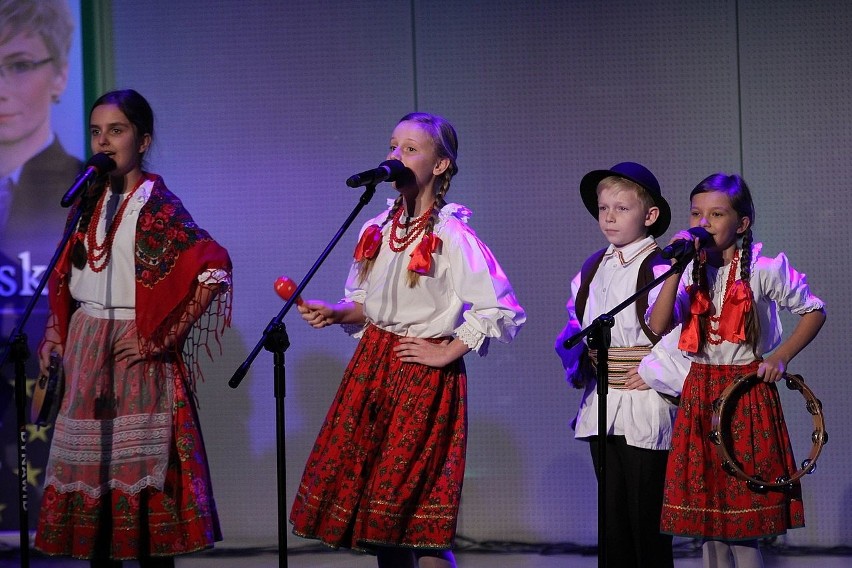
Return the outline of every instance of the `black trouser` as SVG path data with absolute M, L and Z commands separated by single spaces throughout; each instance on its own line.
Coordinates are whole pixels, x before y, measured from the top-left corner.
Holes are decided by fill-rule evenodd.
M 607 436 L 605 478 L 606 554 L 608 568 L 673 568 L 672 536 L 660 533 L 660 519 L 668 451 L 639 448 L 627 444 L 624 436 Z M 596 475 L 598 475 L 598 437 L 589 438 L 591 453 Z

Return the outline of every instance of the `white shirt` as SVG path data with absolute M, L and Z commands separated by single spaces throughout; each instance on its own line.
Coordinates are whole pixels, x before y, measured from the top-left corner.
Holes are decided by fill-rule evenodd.
M 421 240 L 418 236 L 404 251 L 394 253 L 388 244 L 392 220 L 383 227 L 381 245 L 373 267 L 363 282 L 358 281 L 358 263 L 353 263 L 345 288 L 345 300 L 362 303 L 367 322 L 394 334 L 426 338 L 457 337 L 473 350 L 485 355 L 490 337 L 505 342 L 511 341 L 526 319 L 525 312 L 516 299 L 511 284 L 489 249 L 466 224 L 471 212 L 459 204 L 447 204 L 441 210 L 433 231 L 443 242 L 432 256 L 432 267 L 429 275 L 421 275 L 419 283 L 410 289 L 406 280 L 411 253 Z M 381 225 L 389 214 L 389 210 L 366 222 L 360 234 L 370 225 Z
M 73 266 L 69 288 L 72 297 L 80 303 L 80 307 L 89 315 L 94 317 L 123 320 L 135 319 L 135 240 L 137 223 L 140 211 L 150 196 L 154 183 L 154 179 L 146 179 L 130 197 L 120 220 L 117 214 L 112 223 L 119 223 L 114 238 L 109 263 L 102 272 L 94 272 L 87 263 L 81 270 Z M 104 200 L 98 219 L 91 219 L 89 223 L 97 223 L 97 244 L 103 244 L 106 237 L 106 214 L 109 191 L 105 191 Z M 127 194 L 123 194 L 118 207 L 128 198 Z
M 752 250 L 752 269 L 749 283 L 755 300 L 754 308 L 759 319 L 761 333 L 757 351 L 758 358 L 779 346 L 783 332 L 778 308 L 786 309 L 797 315 L 824 308 L 825 304 L 821 299 L 811 294 L 805 274 L 797 271 L 791 266 L 785 254 L 781 253 L 773 259 L 760 256 L 762 243 L 754 243 Z M 744 343 L 737 344 L 722 340 L 720 345 L 706 345 L 703 353 L 688 356 L 696 362 L 713 364 L 736 365 L 749 364 L 757 359 L 750 346 Z M 724 291 L 731 263 L 720 268 L 707 265 L 707 276 L 714 313 L 720 313 Z M 692 283 L 692 261 L 684 270 L 680 280 L 674 311 L 674 323 L 683 323 L 689 308 L 689 298 L 685 287 Z M 739 273 L 735 278 L 739 281 Z
M 123 213 L 114 238 L 109 263 L 101 272 L 94 272 L 87 263 L 81 270 L 72 266 L 72 270 L 69 290 L 73 298 L 80 303 L 80 307 L 90 316 L 105 319 L 130 320 L 135 318 L 135 295 L 136 287 L 135 264 L 135 241 L 139 214 L 149 199 L 155 182 L 153 177 L 144 181 L 132 195 L 122 194 L 118 210 L 125 199 L 130 199 Z M 215 283 L 230 285 L 230 276 L 227 271 L 216 269 L 207 269 L 198 275 L 198 281 L 210 285 Z M 98 219 L 92 219 L 90 223 L 97 223 L 96 243 L 103 244 L 105 237 L 108 194 L 107 194 Z M 119 223 L 118 213 L 112 223 Z
M 661 450 L 670 448 L 672 427 L 677 407 L 661 397 L 657 391 L 674 396 L 678 396 L 690 363 L 674 348 L 671 355 L 666 349 L 673 341 L 665 337 L 639 365 L 640 374 L 652 388 L 651 390 L 623 390 L 610 388 L 607 392 L 607 435 L 624 435 L 628 445 L 650 449 Z M 556 342 L 556 349 L 562 358 L 568 380 L 576 372 L 583 344 L 566 351 L 562 345 L 564 340 L 588 325 L 600 315 L 609 311 L 636 292 L 637 279 L 642 262 L 653 250 L 654 241 L 651 236 L 621 248 L 609 246 L 591 282 L 582 321 L 578 323 L 574 304 L 581 284 L 581 274 L 577 274 L 571 284 L 571 298 L 567 301 L 568 323 Z M 611 330 L 611 347 L 652 346 L 641 326 L 635 306 L 630 305 L 615 316 L 615 324 Z M 584 439 L 598 434 L 598 395 L 593 382 L 586 386 L 577 415 L 572 422 L 576 438 Z M 659 290 L 659 284 L 649 292 L 649 305 L 653 302 Z M 663 273 L 669 268 L 664 265 L 654 267 L 655 278 Z

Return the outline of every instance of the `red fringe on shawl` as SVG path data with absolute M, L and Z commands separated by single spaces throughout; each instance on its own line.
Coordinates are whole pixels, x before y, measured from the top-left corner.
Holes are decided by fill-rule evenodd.
M 155 181 L 150 198 L 140 212 L 135 247 L 136 271 L 136 321 L 140 336 L 147 349 L 163 348 L 169 330 L 178 323 L 192 300 L 198 285 L 197 276 L 206 269 L 222 269 L 231 274 L 232 264 L 227 251 L 212 239 L 209 234 L 196 224 L 177 196 L 170 192 L 159 175 L 145 174 Z M 66 341 L 73 304 L 68 287 L 71 268 L 70 254 L 72 239 L 55 266 L 48 283 L 50 308 L 57 320 L 58 332 L 62 342 Z M 211 332 L 218 343 L 221 334 L 230 324 L 232 294 L 216 294 L 213 307 L 205 316 L 219 319 L 208 326 L 201 317 L 195 324 Z M 186 353 L 192 376 L 198 376 L 197 351 L 201 346 L 209 352 L 206 335 L 193 342 Z M 69 214 L 69 222 L 76 214 L 75 207 Z

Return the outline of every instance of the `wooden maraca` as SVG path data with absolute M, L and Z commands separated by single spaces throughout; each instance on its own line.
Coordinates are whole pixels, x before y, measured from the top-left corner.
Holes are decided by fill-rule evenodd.
M 290 300 L 297 288 L 297 284 L 290 278 L 286 276 L 281 276 L 274 282 L 274 289 L 279 296 L 286 301 Z M 304 302 L 299 295 L 294 302 L 298 305 L 302 305 Z

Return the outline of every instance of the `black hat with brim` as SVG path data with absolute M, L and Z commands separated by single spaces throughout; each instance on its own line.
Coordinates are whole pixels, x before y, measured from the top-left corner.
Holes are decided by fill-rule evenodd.
M 662 197 L 659 183 L 654 175 L 646 168 L 640 164 L 632 162 L 622 162 L 607 170 L 597 170 L 590 172 L 583 177 L 580 184 L 580 193 L 585 206 L 595 219 L 598 219 L 598 202 L 597 187 L 600 181 L 607 177 L 614 176 L 625 178 L 641 186 L 649 193 L 659 211 L 659 215 L 656 221 L 650 226 L 649 231 L 652 236 L 656 238 L 665 233 L 669 226 L 671 219 L 671 209 L 666 200 Z

